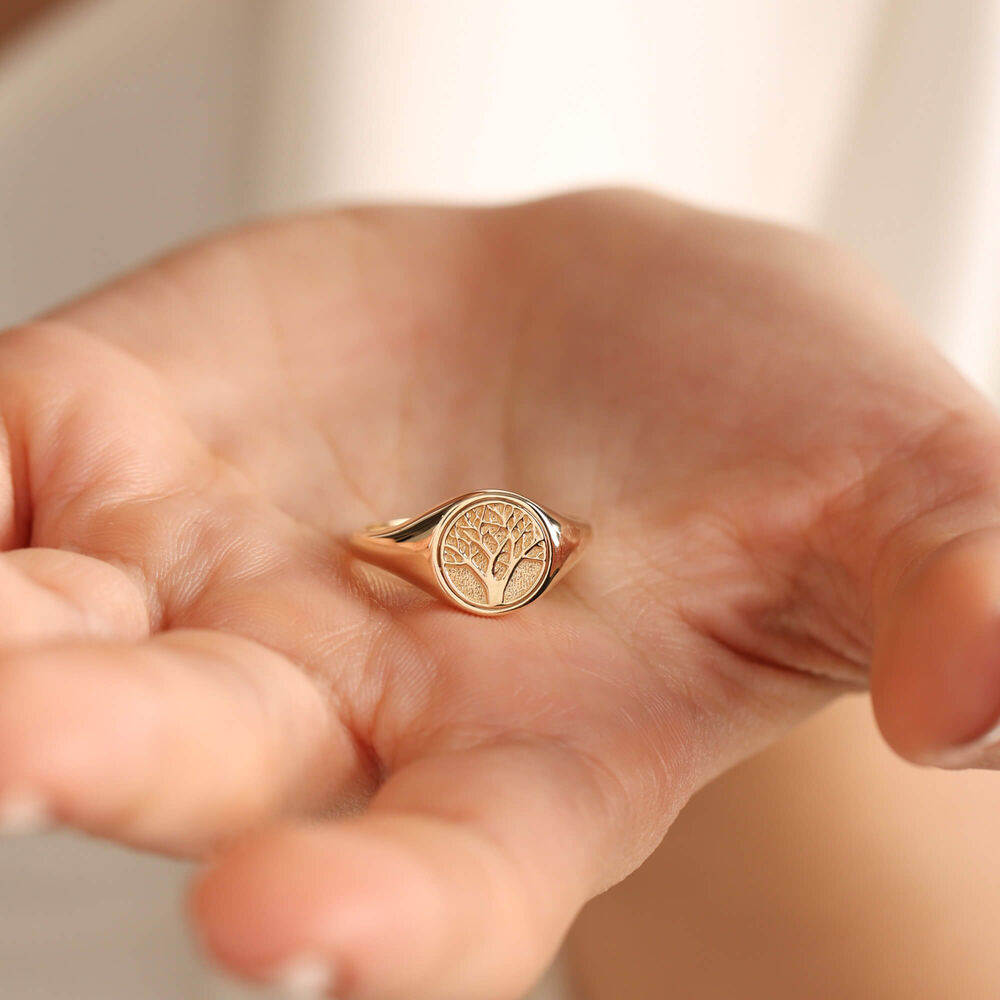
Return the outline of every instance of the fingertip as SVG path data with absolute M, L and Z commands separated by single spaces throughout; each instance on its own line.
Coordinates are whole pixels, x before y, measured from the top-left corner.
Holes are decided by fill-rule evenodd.
M 46 802 L 53 818 L 86 827 L 103 822 L 128 793 L 136 775 L 144 773 L 157 753 L 163 715 L 151 693 L 133 678 L 96 658 L 90 662 L 83 654 L 69 663 L 59 648 L 9 655 L 0 664 L 0 792 L 11 789 Z
M 949 541 L 918 562 L 898 586 L 876 626 L 871 682 L 875 717 L 886 740 L 901 756 L 916 763 L 950 767 L 988 766 L 981 752 L 993 741 L 990 734 L 1000 720 L 1000 529 L 991 528 L 970 533 Z
M 310 879 L 303 878 L 303 859 L 311 856 L 308 834 L 295 830 L 282 829 L 245 837 L 212 861 L 194 880 L 188 896 L 188 908 L 204 948 L 222 964 L 246 975 L 262 978 L 297 953 L 304 953 L 308 944 L 302 937 L 301 925 L 313 914 L 318 872 Z
M 321 963 L 331 976 L 330 988 L 342 990 L 373 979 L 393 980 L 378 968 L 388 962 L 409 975 L 431 948 L 420 936 L 421 926 L 432 925 L 439 914 L 430 895 L 421 892 L 421 873 L 399 853 L 389 850 L 348 823 L 331 826 L 307 824 L 274 829 L 246 837 L 213 862 L 196 878 L 189 895 L 189 911 L 204 949 L 218 962 L 244 978 L 270 984 L 308 957 L 311 967 Z

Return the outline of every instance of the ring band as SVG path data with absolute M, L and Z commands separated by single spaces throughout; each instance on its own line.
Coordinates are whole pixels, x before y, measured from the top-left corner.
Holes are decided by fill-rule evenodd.
M 358 557 L 391 572 L 471 613 L 492 616 L 515 610 L 536 599 L 577 561 L 592 532 L 585 523 L 560 515 L 516 493 L 500 490 L 487 490 L 462 495 L 417 516 L 372 525 L 349 536 L 350 547 Z

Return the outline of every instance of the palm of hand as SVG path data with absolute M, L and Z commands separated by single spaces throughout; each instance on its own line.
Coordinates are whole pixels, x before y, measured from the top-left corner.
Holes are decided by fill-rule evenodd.
M 885 636 L 886 685 L 895 677 L 897 594 L 922 551 L 987 521 L 995 496 L 982 457 L 997 438 L 991 413 L 908 329 L 879 293 L 828 250 L 784 233 L 623 196 L 601 194 L 491 212 L 408 210 L 348 213 L 250 229 L 187 251 L 0 342 L 0 395 L 12 474 L 4 540 L 0 730 L 0 787 L 45 795 L 60 818 L 96 832 L 167 851 L 223 853 L 196 896 L 196 913 L 216 953 L 253 976 L 298 953 L 336 964 L 340 986 L 363 996 L 499 996 L 524 987 L 585 897 L 620 878 L 651 849 L 691 790 L 848 684 L 864 683 L 876 625 Z M 356 526 L 490 485 L 516 490 L 592 521 L 597 540 L 567 582 L 525 610 L 491 622 L 464 615 L 350 561 L 338 539 Z M 925 702 L 901 707 L 895 743 L 914 753 L 977 719 L 929 717 Z M 348 824 L 290 823 L 292 815 L 347 812 L 375 794 L 371 810 Z M 927 603 L 920 581 L 906 601 Z

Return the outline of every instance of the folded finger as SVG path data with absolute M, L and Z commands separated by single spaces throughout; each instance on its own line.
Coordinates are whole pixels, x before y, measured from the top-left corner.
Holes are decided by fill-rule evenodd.
M 122 570 L 103 561 L 70 551 L 37 548 L 15 550 L 0 554 L 0 652 L 27 645 L 76 638 L 110 638 L 134 640 L 148 635 L 150 625 L 145 595 L 134 579 Z
M 877 627 L 872 672 L 872 693 L 876 717 L 889 744 L 905 757 L 920 763 L 951 767 L 1000 767 L 1000 528 L 984 525 L 950 537 L 943 532 L 918 532 L 914 550 L 882 608 Z
M 173 853 L 193 854 L 283 813 L 317 807 L 363 781 L 353 740 L 344 727 L 331 719 L 330 709 L 308 677 L 280 655 L 244 638 L 208 631 L 182 630 L 160 634 L 145 642 L 76 641 L 0 654 L 0 803 L 39 802 L 53 818 L 96 834 Z

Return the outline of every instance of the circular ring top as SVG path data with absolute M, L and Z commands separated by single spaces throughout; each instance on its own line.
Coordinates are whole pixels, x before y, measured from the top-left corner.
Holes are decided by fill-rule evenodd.
M 548 582 L 554 547 L 546 520 L 530 501 L 515 494 L 503 492 L 483 492 L 468 498 L 456 505 L 440 523 L 433 549 L 433 563 L 436 576 L 449 597 L 459 605 L 478 614 L 499 614 L 521 607 L 538 595 Z

